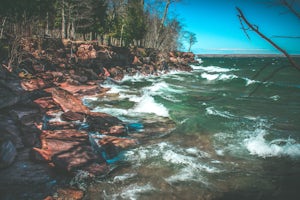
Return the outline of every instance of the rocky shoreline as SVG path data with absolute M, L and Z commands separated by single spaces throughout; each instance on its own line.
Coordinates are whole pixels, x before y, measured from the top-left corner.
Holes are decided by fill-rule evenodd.
M 132 75 L 138 74 L 149 75 L 158 75 L 173 70 L 191 71 L 189 64 L 197 62 L 193 53 L 176 52 L 162 53 L 152 49 L 107 47 L 99 45 L 95 42 L 63 41 L 49 38 L 42 42 L 42 48 L 38 48 L 37 41 L 30 39 L 22 40 L 22 60 L 16 68 L 9 68 L 6 61 L 0 67 L 0 156 L 0 199 L 84 199 L 84 189 L 78 184 L 81 180 L 88 181 L 96 177 L 105 177 L 113 170 L 108 161 L 122 151 L 139 145 L 149 138 L 149 135 L 168 132 L 176 126 L 172 121 L 167 120 L 160 123 L 160 127 L 154 126 L 151 122 L 136 126 L 124 123 L 117 118 L 106 113 L 92 112 L 87 106 L 83 104 L 81 98 L 87 96 L 104 97 L 109 88 L 102 88 L 99 84 L 108 79 L 116 83 L 123 78 L 125 74 Z

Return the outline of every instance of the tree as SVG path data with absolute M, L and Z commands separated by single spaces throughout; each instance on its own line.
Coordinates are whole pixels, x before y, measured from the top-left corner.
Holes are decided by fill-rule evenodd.
M 197 43 L 197 39 L 196 34 L 188 31 L 185 31 L 184 33 L 184 37 L 185 39 L 188 43 L 188 52 L 192 51 L 191 50 L 191 47 L 195 44 Z

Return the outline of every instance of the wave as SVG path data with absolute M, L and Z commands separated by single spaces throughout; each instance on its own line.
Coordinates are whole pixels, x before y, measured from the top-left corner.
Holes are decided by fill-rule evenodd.
M 153 187 L 150 183 L 144 185 L 132 184 L 122 189 L 121 193 L 107 194 L 105 190 L 103 192 L 104 199 L 110 199 L 114 200 L 119 199 L 127 199 L 134 200 L 139 199 L 140 195 L 146 193 L 153 192 L 151 191 L 156 191 L 157 189 Z
M 232 80 L 238 78 L 238 76 L 231 74 L 213 74 L 207 73 L 203 73 L 202 72 L 201 77 L 206 79 L 210 81 L 216 80 L 221 81 Z
M 227 111 L 220 111 L 216 109 L 213 107 L 210 107 L 206 108 L 206 113 L 210 115 L 220 116 L 221 117 L 230 119 L 231 118 L 235 117 L 235 116 Z
M 153 97 L 149 95 L 145 95 L 141 97 L 132 97 L 131 100 L 137 102 L 137 103 L 133 108 L 129 109 L 125 109 L 110 107 L 97 107 L 93 109 L 93 112 L 103 112 L 116 116 L 120 117 L 121 116 L 139 116 L 144 113 L 153 114 L 163 117 L 169 117 L 169 113 L 168 109 L 161 104 L 160 103 L 156 103 Z
M 257 134 L 249 138 L 244 140 L 246 146 L 250 154 L 265 158 L 268 157 L 278 157 L 287 156 L 292 158 L 299 159 L 300 157 L 300 144 L 296 142 L 297 141 L 291 138 L 285 139 L 275 139 L 271 141 L 267 141 L 264 137 L 268 135 L 268 132 L 266 130 L 262 129 L 258 129 L 257 131 L 256 129 Z
M 236 71 L 239 69 L 231 68 L 224 68 L 217 66 L 205 66 L 207 67 L 201 66 L 196 66 L 192 65 L 191 67 L 196 70 L 202 70 L 209 73 L 218 73 L 225 72 Z
M 207 184 L 207 181 L 204 174 L 211 173 L 218 173 L 221 171 L 219 169 L 211 165 L 213 162 L 208 163 L 206 159 L 210 159 L 210 155 L 194 147 L 188 148 L 179 147 L 172 144 L 168 142 L 162 142 L 157 144 L 141 147 L 127 151 L 125 154 L 125 160 L 129 161 L 133 163 L 138 166 L 145 161 L 153 160 L 152 165 L 163 165 L 176 166 L 176 171 L 174 174 L 164 178 L 170 184 L 178 182 L 192 181 Z M 206 160 L 203 163 L 202 159 Z

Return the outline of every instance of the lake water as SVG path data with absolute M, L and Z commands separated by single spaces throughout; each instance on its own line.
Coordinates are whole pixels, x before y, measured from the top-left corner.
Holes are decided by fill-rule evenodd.
M 148 120 L 156 121 L 173 120 L 177 125 L 170 133 L 161 137 L 154 137 L 137 147 L 123 152 L 110 165 L 117 168 L 107 178 L 98 180 L 87 188 L 88 198 L 93 199 L 261 199 L 300 199 L 300 72 L 288 66 L 284 58 L 254 58 L 220 57 L 218 58 L 200 58 L 200 66 L 192 66 L 194 70 L 190 72 L 172 72 L 159 76 L 152 76 L 146 77 L 138 75 L 132 77 L 126 76 L 122 82 L 118 85 L 107 83 L 102 86 L 111 88 L 107 97 L 98 99 L 92 98 L 84 99 L 85 104 L 91 107 L 95 111 L 105 112 L 118 117 L 127 123 L 142 123 Z M 270 78 L 273 72 L 283 67 L 280 71 Z

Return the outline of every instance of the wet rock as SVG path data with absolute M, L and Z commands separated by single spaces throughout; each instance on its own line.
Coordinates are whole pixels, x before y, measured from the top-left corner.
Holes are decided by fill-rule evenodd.
M 15 147 L 13 143 L 9 140 L 0 141 L 0 169 L 3 168 L 10 166 L 14 161 L 16 156 L 17 156 L 17 152 Z
M 49 110 L 48 109 L 58 108 L 58 104 L 56 104 L 52 98 L 53 97 L 41 97 L 43 98 L 39 98 L 33 101 L 41 108 Z
M 70 129 L 74 129 L 78 127 L 79 126 L 75 124 L 70 121 L 69 122 L 65 121 L 61 121 L 49 120 L 44 127 L 44 130 L 59 130 Z
M 112 78 L 116 80 L 122 80 L 124 77 L 124 73 L 121 67 L 113 67 L 109 69 L 109 74 L 110 72 L 111 78 Z
M 80 113 L 72 112 L 73 111 L 68 111 L 64 113 L 61 116 L 61 118 L 65 121 L 81 121 L 81 122 L 83 121 L 85 117 L 84 114 Z
M 100 164 L 105 162 L 101 156 L 94 153 L 91 146 L 89 142 L 88 135 L 85 131 L 79 131 L 70 129 L 72 130 L 69 130 L 43 131 L 40 138 L 42 146 L 41 148 L 33 148 L 33 154 L 35 159 L 40 161 L 42 160 L 53 163 L 54 167 L 60 170 L 69 172 L 73 172 L 76 170 L 87 170 L 91 169 L 92 171 L 100 173 L 100 172 L 105 173 L 103 170 L 107 170 L 101 165 L 93 165 L 96 163 Z
M 69 92 L 74 95 L 82 96 L 87 95 L 93 95 L 102 93 L 106 92 L 106 89 L 102 88 L 98 85 L 73 85 L 66 82 L 61 84 L 60 83 L 60 88 Z
M 110 127 L 107 133 L 107 134 L 115 136 L 123 136 L 127 134 L 126 128 L 122 125 L 118 125 Z
M 81 190 L 80 190 L 73 188 L 60 188 L 59 190 L 58 188 L 56 195 L 53 196 L 56 196 L 51 198 L 54 200 L 64 199 L 68 200 L 66 199 L 75 200 L 79 200 L 83 199 L 84 195 L 84 192 Z
M 88 114 L 86 119 L 88 124 L 90 125 L 89 130 L 93 131 L 106 132 L 108 131 L 110 127 L 123 124 L 122 123 L 122 121 L 115 117 L 111 115 L 105 113 L 95 112 L 91 112 Z
M 110 159 L 116 156 L 122 151 L 126 149 L 132 148 L 138 144 L 138 141 L 135 139 L 127 138 L 123 138 L 111 136 L 103 136 L 102 138 L 98 140 L 98 145 L 100 145 L 101 149 L 104 151 L 107 158 L 108 159 Z
M 76 74 L 72 75 L 71 74 L 71 78 L 81 83 L 86 83 L 88 80 L 89 79 L 85 76 L 74 75 Z
M 67 91 L 57 88 L 50 88 L 46 90 L 49 92 L 51 92 L 52 96 L 53 99 L 55 103 L 59 104 L 63 111 L 65 112 L 69 111 L 83 113 L 88 113 L 90 112 L 88 108 L 82 104 L 81 100 L 80 100 L 75 97 L 70 93 Z

